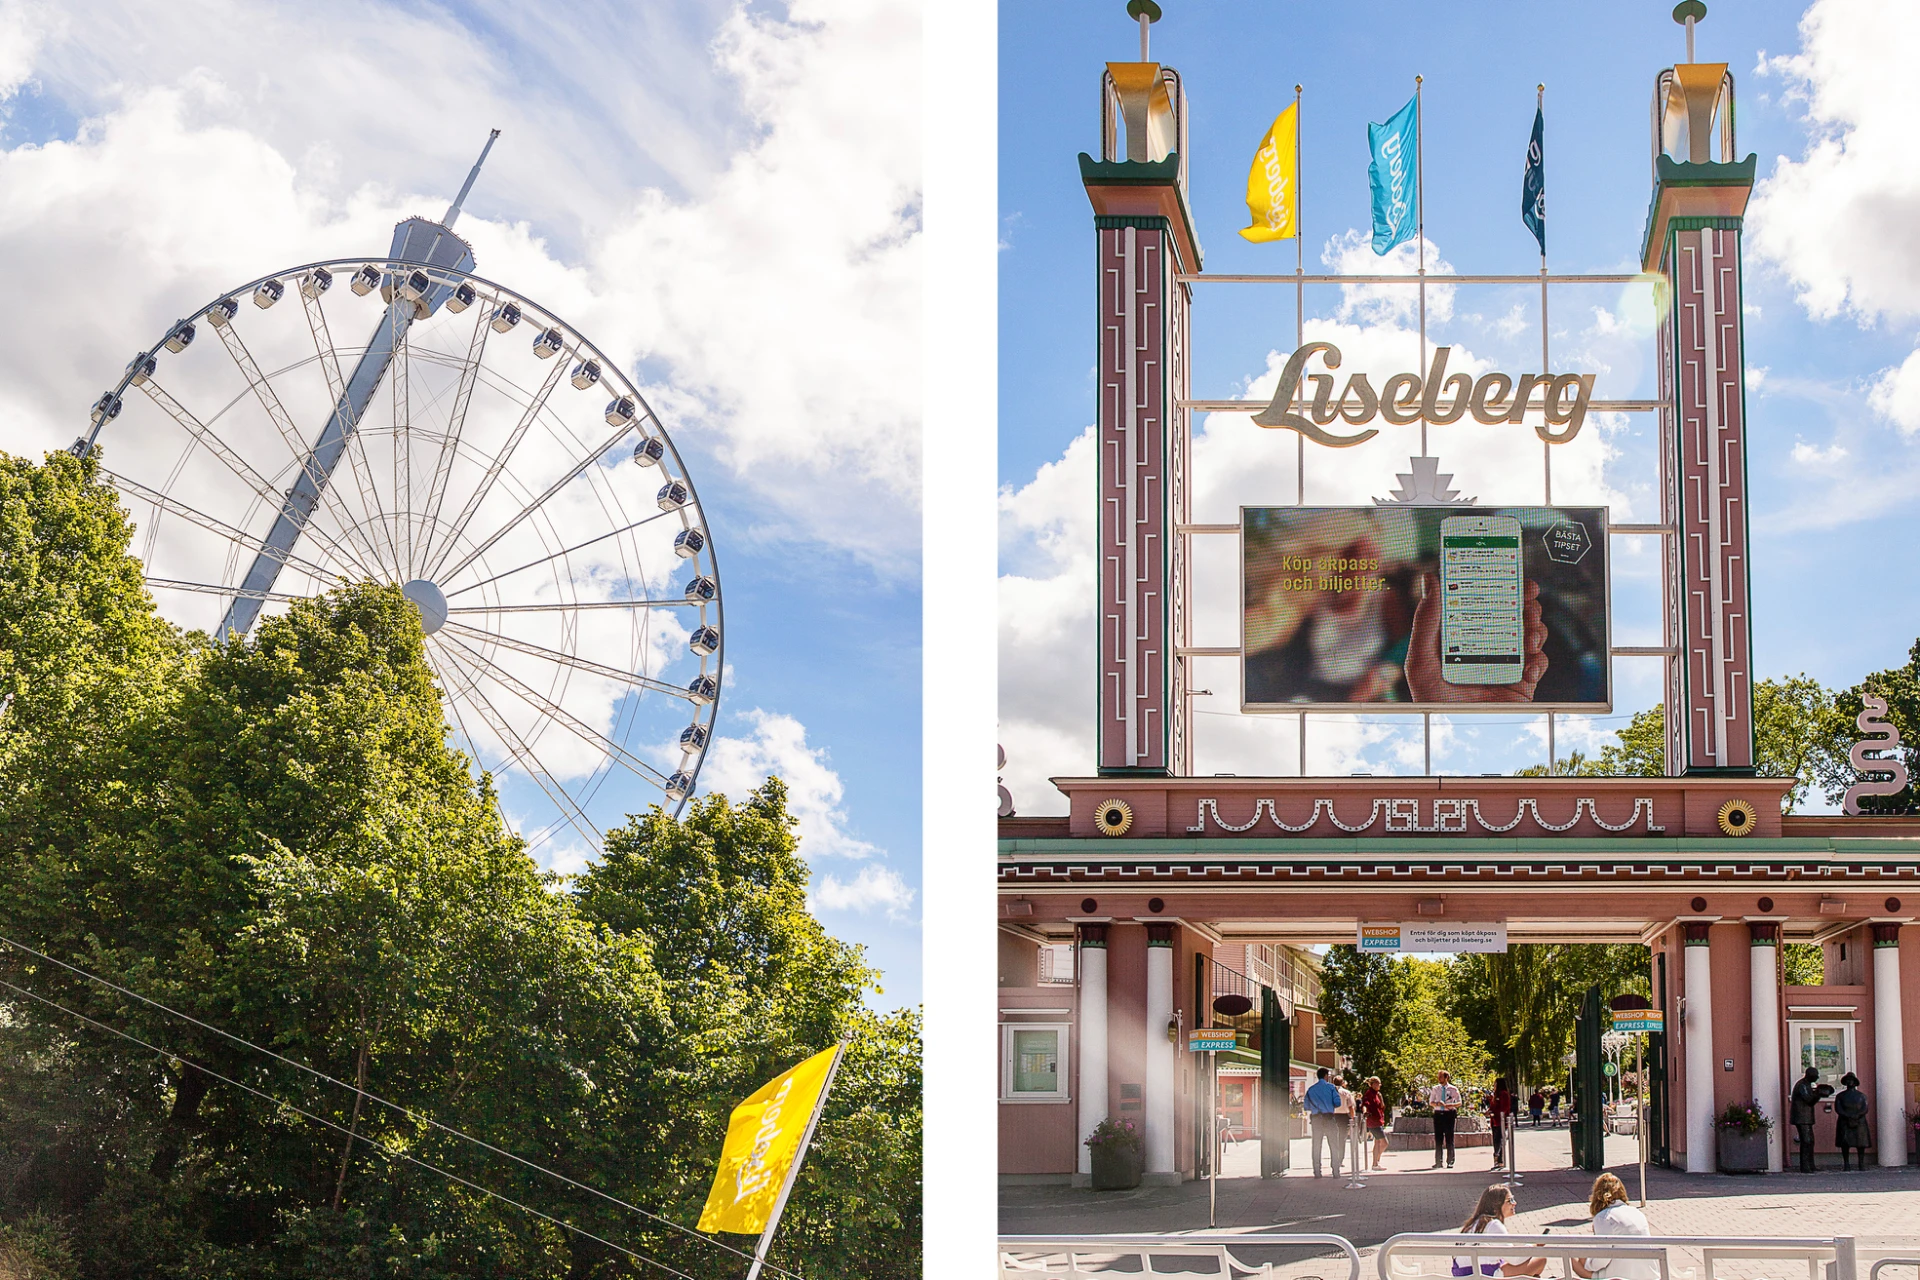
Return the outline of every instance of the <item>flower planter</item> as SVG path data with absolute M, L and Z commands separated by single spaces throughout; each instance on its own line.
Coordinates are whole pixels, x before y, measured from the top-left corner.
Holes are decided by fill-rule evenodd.
M 1091 1185 L 1094 1190 L 1116 1190 L 1137 1188 L 1141 1183 L 1144 1163 L 1143 1152 L 1138 1148 L 1117 1142 L 1110 1142 L 1091 1147 Z
M 1768 1166 L 1768 1134 L 1764 1129 L 1750 1134 L 1724 1128 L 1718 1130 L 1718 1167 L 1721 1172 L 1734 1173 L 1764 1173 Z

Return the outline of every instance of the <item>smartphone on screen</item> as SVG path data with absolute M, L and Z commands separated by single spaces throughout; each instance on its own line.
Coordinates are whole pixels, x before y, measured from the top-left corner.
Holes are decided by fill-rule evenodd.
M 1513 685 L 1522 679 L 1525 658 L 1524 595 L 1520 521 L 1509 516 L 1461 516 L 1442 519 L 1440 540 L 1441 668 L 1443 679 L 1455 685 Z

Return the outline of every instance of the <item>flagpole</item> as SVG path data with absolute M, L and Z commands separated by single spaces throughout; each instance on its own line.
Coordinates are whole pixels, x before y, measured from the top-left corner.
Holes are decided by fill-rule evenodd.
M 1424 142 L 1422 91 L 1423 76 L 1416 74 L 1416 237 L 1418 245 L 1419 340 L 1420 344 L 1419 363 L 1416 368 L 1427 369 L 1426 302 L 1425 295 L 1424 182 L 1423 146 Z M 1432 776 L 1431 712 L 1422 713 L 1423 741 L 1423 775 Z M 1420 452 L 1422 457 L 1428 456 L 1428 421 L 1423 412 L 1420 419 Z
M 1549 372 L 1548 265 L 1543 233 L 1540 246 L 1541 336 L 1541 373 L 1544 378 Z M 1549 710 L 1547 717 L 1548 774 L 1553 775 L 1557 764 L 1556 715 Z M 1543 442 L 1544 503 L 1548 506 L 1552 505 L 1551 443 Z M 1537 111 L 1543 120 L 1544 104 L 1544 83 L 1537 84 Z M 1542 143 L 1542 178 L 1544 174 L 1544 137 Z
M 804 1133 L 790 1165 L 766 1227 L 761 1234 L 746 1280 L 757 1280 L 770 1248 L 771 1242 L 824 1108 L 833 1082 L 851 1036 L 846 1034 L 839 1043 Z
M 1424 191 L 1422 77 L 1416 74 L 1416 236 L 1418 243 L 1418 288 L 1420 355 L 1418 369 L 1427 369 L 1424 240 Z M 1428 455 L 1427 424 L 1426 416 L 1421 414 L 1421 457 Z
M 1304 233 L 1301 219 L 1304 205 L 1302 186 L 1301 158 L 1302 154 L 1300 105 L 1303 86 L 1296 83 L 1295 162 L 1294 176 L 1296 261 L 1296 351 L 1304 345 Z M 1304 506 L 1304 434 L 1296 433 L 1296 506 Z M 1303 710 L 1298 717 L 1298 749 L 1299 777 L 1307 777 L 1307 729 L 1306 714 Z M 1305 409 L 1305 378 L 1299 391 L 1301 411 Z

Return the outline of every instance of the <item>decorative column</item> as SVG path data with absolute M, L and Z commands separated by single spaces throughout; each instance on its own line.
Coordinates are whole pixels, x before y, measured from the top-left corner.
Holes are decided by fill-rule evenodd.
M 1717 1154 L 1715 1127 L 1715 1066 L 1713 1041 L 1709 931 L 1711 922 L 1692 921 L 1684 923 L 1685 983 L 1685 1035 L 1687 1171 L 1691 1173 L 1712 1173 L 1716 1170 Z
M 1077 1168 L 1082 1175 L 1091 1175 L 1091 1149 L 1084 1144 L 1094 1129 L 1108 1114 L 1108 1076 L 1107 923 L 1080 923 L 1079 928 L 1079 1030 L 1077 1082 L 1079 1126 Z
M 1079 156 L 1083 182 L 1094 210 L 1097 245 L 1098 703 L 1098 767 L 1100 774 L 1182 776 L 1189 772 L 1184 661 L 1177 651 L 1186 643 L 1188 590 L 1177 525 L 1186 521 L 1189 502 L 1186 481 L 1190 412 L 1179 404 L 1188 394 L 1190 285 L 1176 281 L 1176 273 L 1200 271 L 1200 254 L 1185 200 L 1183 158 L 1173 150 L 1184 126 L 1181 105 L 1168 91 L 1178 78 L 1158 63 L 1109 63 L 1104 101 L 1118 101 L 1126 126 L 1127 158 L 1115 158 L 1111 120 L 1102 160 Z
M 1900 922 L 1872 922 L 1874 989 L 1874 1022 L 1878 1163 L 1883 1167 L 1894 1167 L 1906 1164 L 1906 1135 L 1903 1119 L 1905 1082 L 1903 1025 L 1899 960 Z
M 1166 922 L 1148 923 L 1147 962 L 1145 1097 L 1145 1173 L 1173 1174 L 1175 1170 L 1175 1078 L 1178 1046 L 1168 1038 L 1167 1027 L 1174 1017 L 1173 950 L 1174 923 Z
M 1725 65 L 1688 62 L 1662 72 L 1656 85 L 1655 196 L 1643 244 L 1643 270 L 1662 275 L 1667 308 L 1658 330 L 1661 401 L 1663 520 L 1674 530 L 1664 539 L 1668 658 L 1664 707 L 1668 774 L 1751 774 L 1754 766 L 1751 703 L 1741 259 L 1742 217 L 1754 182 L 1756 159 L 1733 160 L 1733 86 Z
M 1774 1123 L 1768 1131 L 1768 1172 L 1781 1172 L 1784 1167 L 1785 1122 L 1781 1063 L 1779 985 L 1779 922 L 1772 920 L 1749 919 L 1750 941 L 1750 1018 L 1751 1072 L 1753 1092 L 1763 1114 Z

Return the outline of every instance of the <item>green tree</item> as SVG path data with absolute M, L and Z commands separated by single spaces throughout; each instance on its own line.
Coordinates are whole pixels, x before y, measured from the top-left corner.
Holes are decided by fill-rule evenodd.
M 1397 1091 L 1398 1085 L 1391 1054 L 1404 1035 L 1411 998 L 1405 967 L 1385 955 L 1363 953 L 1351 944 L 1335 944 L 1322 956 L 1320 1015 L 1335 1046 L 1350 1059 L 1350 1084 L 1377 1074 Z
M 1606 997 L 1627 993 L 1648 994 L 1647 949 L 1634 944 L 1526 944 L 1502 953 L 1460 955 L 1449 964 L 1445 1006 L 1492 1055 L 1495 1072 L 1518 1082 L 1539 1083 L 1559 1078 L 1564 1057 L 1571 1047 L 1575 1017 L 1586 988 L 1598 984 Z
M 1805 673 L 1780 679 L 1761 679 L 1752 687 L 1756 770 L 1763 776 L 1797 779 L 1782 801 L 1785 813 L 1804 803 L 1810 787 L 1835 778 L 1836 697 Z M 1555 763 L 1555 775 L 1596 776 L 1663 776 L 1666 772 L 1666 740 L 1663 706 L 1657 705 L 1634 714 L 1627 725 L 1615 733 L 1616 741 L 1603 746 L 1597 756 L 1588 757 L 1577 751 Z M 1517 771 L 1523 776 L 1542 776 L 1548 771 L 1542 765 Z M 1916 685 L 1915 711 L 1920 713 L 1920 685 Z M 1838 749 L 1839 764 L 1845 765 L 1845 744 Z
M 845 1036 L 849 1049 L 773 1258 L 813 1274 L 918 1275 L 920 1038 L 917 1013 L 866 1010 L 874 975 L 805 911 L 806 873 L 778 779 L 736 804 L 708 796 L 677 821 L 656 809 L 609 836 L 607 861 L 576 885 L 540 871 L 498 819 L 491 787 L 449 746 L 415 611 L 391 586 L 349 585 L 260 624 L 245 642 L 178 635 L 155 615 L 128 547 L 129 526 L 91 463 L 56 454 L 42 467 L 0 456 L 0 681 L 17 696 L 0 725 L 0 931 L 203 1021 L 201 1027 L 5 947 L 0 978 L 166 1050 L 150 1053 L 26 997 L 0 995 L 0 1248 L 89 1280 L 377 1275 L 402 1280 L 501 1276 L 580 1280 L 637 1273 L 625 1256 L 394 1156 L 410 1155 L 703 1278 L 739 1275 L 738 1257 L 425 1124 L 422 1115 L 687 1226 L 696 1219 L 732 1106 L 777 1071 Z M 322 1082 L 213 1033 L 214 1025 L 412 1109 L 412 1116 Z
M 1848 759 L 1851 746 L 1862 737 L 1856 721 L 1864 709 L 1864 696 L 1871 694 L 1885 699 L 1888 709 L 1885 721 L 1898 730 L 1902 746 L 1894 753 L 1905 765 L 1909 779 L 1908 787 L 1894 796 L 1862 798 L 1862 810 L 1901 812 L 1917 804 L 1915 784 L 1920 781 L 1920 640 L 1914 641 L 1905 664 L 1870 674 L 1860 683 L 1835 695 L 1819 729 L 1824 748 L 1818 757 L 1819 781 L 1829 801 L 1839 804 L 1846 789 L 1861 778 Z
M 1785 943 L 1781 950 L 1785 985 L 1818 986 L 1824 984 L 1824 961 L 1821 946 L 1817 943 Z
M 1409 999 L 1401 1035 L 1390 1054 L 1392 1082 L 1382 1077 L 1392 1096 L 1433 1083 L 1443 1069 L 1462 1085 L 1483 1085 L 1490 1082 L 1491 1056 L 1483 1043 L 1472 1036 L 1462 1021 L 1444 1007 L 1450 977 L 1446 963 L 1410 956 L 1402 961 Z

